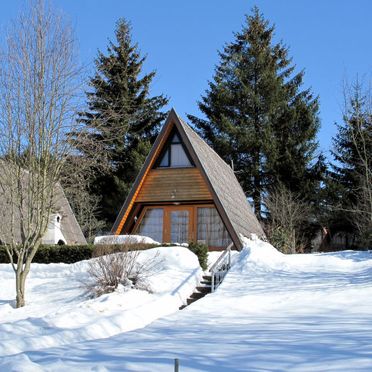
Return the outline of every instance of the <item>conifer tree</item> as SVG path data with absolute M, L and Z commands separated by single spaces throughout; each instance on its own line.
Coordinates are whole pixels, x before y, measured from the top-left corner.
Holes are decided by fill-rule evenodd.
M 350 226 L 356 235 L 357 243 L 365 248 L 372 244 L 372 96 L 370 91 L 365 92 L 361 83 L 358 81 L 345 92 L 345 111 L 343 117 L 343 123 L 339 125 L 337 135 L 333 140 L 334 146 L 332 153 L 336 162 L 332 164 L 329 186 L 334 192 L 332 201 L 334 205 L 333 223 L 346 227 Z
M 106 54 L 99 52 L 95 62 L 96 72 L 90 81 L 91 90 L 86 93 L 88 109 L 80 114 L 80 120 L 92 130 L 90 140 L 101 143 L 102 160 L 107 160 L 108 168 L 104 174 L 95 178 L 91 192 L 102 198 L 100 205 L 101 212 L 101 218 L 106 220 L 108 230 L 114 221 L 145 158 L 159 130 L 160 123 L 164 120 L 166 114 L 161 111 L 169 100 L 162 95 L 151 97 L 149 91 L 155 72 L 143 74 L 142 70 L 145 57 L 141 57 L 137 44 L 132 42 L 130 23 L 121 18 L 116 24 L 116 44 L 110 41 Z M 75 144 L 84 152 L 84 142 Z
M 213 81 L 209 82 L 209 87 L 199 104 L 200 111 L 205 115 L 205 120 L 189 115 L 190 119 L 199 133 L 222 157 L 229 165 L 232 161 L 238 177 L 247 196 L 252 198 L 256 215 L 260 219 L 263 196 L 272 185 L 279 182 L 293 192 L 308 191 L 315 187 L 319 167 L 311 166 L 317 146 L 315 138 L 319 126 L 317 98 L 314 98 L 310 90 L 301 90 L 304 72 L 294 73 L 295 67 L 288 56 L 288 49 L 281 43 L 273 44 L 274 29 L 255 6 L 252 15 L 246 17 L 246 23 L 240 33 L 235 34 L 235 40 L 225 46 L 220 54 L 220 63 L 216 69 Z

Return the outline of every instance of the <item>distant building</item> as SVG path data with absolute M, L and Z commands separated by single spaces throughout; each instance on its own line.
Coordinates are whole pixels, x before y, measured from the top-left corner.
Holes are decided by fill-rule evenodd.
M 54 192 L 55 193 L 54 198 L 53 213 L 50 215 L 47 229 L 42 238 L 42 244 L 52 244 L 83 245 L 87 243 L 85 238 L 77 221 L 69 203 L 60 185 L 56 184 Z M 13 216 L 10 212 L 12 209 L 7 201 L 7 198 L 3 190 L 0 194 L 1 211 L 0 209 L 0 239 L 2 244 L 13 240 L 20 243 L 22 241 L 21 230 L 21 218 L 16 208 L 13 208 Z M 14 218 L 14 223 L 10 223 L 10 218 Z M 11 231 L 11 226 L 13 227 L 14 231 Z

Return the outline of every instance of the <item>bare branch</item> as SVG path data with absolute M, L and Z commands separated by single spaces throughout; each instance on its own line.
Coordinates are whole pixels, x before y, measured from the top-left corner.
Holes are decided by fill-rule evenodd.
M 80 77 L 81 71 L 75 63 L 75 48 L 71 28 L 41 0 L 30 3 L 28 10 L 20 15 L 12 24 L 6 36 L 5 47 L 0 56 L 0 158 L 0 188 L 3 204 L 3 219 L 8 222 L 0 227 L 0 240 L 4 242 L 16 276 L 17 307 L 25 305 L 25 282 L 32 262 L 48 224 L 50 215 L 55 212 L 58 197 L 57 186 L 63 169 L 72 150 L 66 135 L 73 130 L 79 132 L 78 125 L 74 118 L 77 110 L 78 96 L 81 83 Z M 15 255 L 16 262 L 12 261 Z

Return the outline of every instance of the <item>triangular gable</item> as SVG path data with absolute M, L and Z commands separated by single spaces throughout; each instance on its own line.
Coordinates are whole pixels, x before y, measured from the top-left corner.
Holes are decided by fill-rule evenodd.
M 195 166 L 193 161 L 184 143 L 178 130 L 175 124 L 169 134 L 157 158 L 154 163 L 154 167 L 158 168 L 177 167 L 190 167 Z
M 149 171 L 162 153 L 165 144 L 173 128 L 176 128 L 186 149 L 194 164 L 200 171 L 210 191 L 217 209 L 237 249 L 243 247 L 238 234 L 249 236 L 252 232 L 264 238 L 264 233 L 260 225 L 250 207 L 243 191 L 232 170 L 218 155 L 214 150 L 210 147 L 185 123 L 181 120 L 172 108 L 169 114 L 164 125 L 155 142 L 140 172 L 137 177 L 127 198 L 116 220 L 112 230 L 113 234 L 120 234 L 123 227 L 135 202 L 137 196 Z
M 119 235 L 132 209 L 136 199 L 148 173 L 154 165 L 160 155 L 173 127 L 177 121 L 177 116 L 172 109 L 169 114 L 163 127 L 157 137 L 146 159 L 144 164 L 136 178 L 136 179 L 119 213 L 111 231 L 114 235 Z

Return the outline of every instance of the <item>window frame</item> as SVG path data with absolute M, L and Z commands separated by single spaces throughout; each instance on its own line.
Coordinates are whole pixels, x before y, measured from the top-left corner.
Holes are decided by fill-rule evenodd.
M 170 204 L 154 205 L 144 205 L 134 226 L 132 229 L 132 233 L 136 234 L 140 225 L 145 214 L 148 209 L 163 209 L 163 220 L 162 241 L 159 243 L 170 243 L 170 232 L 171 228 L 170 221 L 170 212 L 173 210 L 189 210 L 189 241 L 197 241 L 198 237 L 198 208 L 214 208 L 219 216 L 230 240 L 232 243 L 232 239 L 228 230 L 215 205 L 208 203 L 203 203 L 199 204 L 186 204 L 174 205 Z M 208 245 L 209 250 L 223 250 L 227 247 L 223 246 L 212 246 Z

